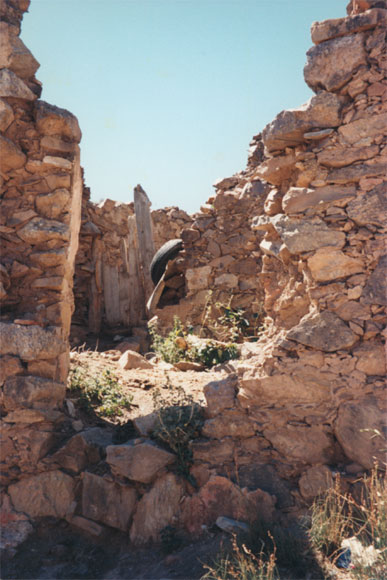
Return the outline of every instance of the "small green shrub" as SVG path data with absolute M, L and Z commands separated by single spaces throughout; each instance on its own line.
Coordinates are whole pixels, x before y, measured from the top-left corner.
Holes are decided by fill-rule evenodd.
M 149 325 L 149 331 L 152 341 L 152 349 L 166 362 L 173 364 L 183 361 L 201 363 L 208 368 L 226 361 L 238 358 L 239 354 L 237 345 L 233 343 L 224 344 L 214 340 L 207 340 L 197 344 L 190 342 L 189 337 L 190 332 L 185 329 L 180 319 L 175 316 L 172 330 L 168 333 L 166 337 L 161 336 L 154 325 Z
M 192 452 L 190 448 L 190 441 L 195 438 L 199 437 L 204 420 L 202 410 L 199 404 L 193 401 L 192 397 L 186 394 L 182 388 L 178 388 L 173 392 L 167 400 L 157 388 L 153 393 L 154 408 L 158 416 L 158 422 L 152 436 L 167 445 L 177 456 L 177 460 L 178 472 L 189 480 L 194 486 L 196 484 L 189 472 L 192 464 Z
M 226 302 L 218 300 L 214 297 L 214 292 L 210 290 L 207 295 L 207 297 L 202 318 L 200 336 L 203 335 L 225 342 L 232 342 L 257 341 L 264 328 L 263 325 L 264 311 L 262 305 L 259 305 L 258 312 L 254 313 L 250 312 L 249 317 L 243 308 L 231 306 L 235 295 L 231 294 Z
M 68 389 L 77 396 L 80 408 L 89 413 L 94 412 L 99 416 L 111 418 L 123 415 L 123 409 L 129 408 L 132 403 L 133 397 L 125 394 L 122 390 L 115 375 L 109 370 L 104 371 L 98 376 L 91 374 L 90 369 L 86 367 L 76 366 L 70 370 L 68 382 Z

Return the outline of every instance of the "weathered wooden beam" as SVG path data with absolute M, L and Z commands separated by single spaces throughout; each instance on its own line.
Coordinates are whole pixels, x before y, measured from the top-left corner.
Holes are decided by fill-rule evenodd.
M 155 253 L 152 223 L 150 209 L 151 203 L 146 193 L 142 188 L 140 184 L 134 190 L 134 205 L 137 229 L 138 249 L 139 255 L 140 269 L 145 296 L 144 303 L 151 295 L 153 291 L 153 284 L 151 279 L 149 270 L 152 259 Z

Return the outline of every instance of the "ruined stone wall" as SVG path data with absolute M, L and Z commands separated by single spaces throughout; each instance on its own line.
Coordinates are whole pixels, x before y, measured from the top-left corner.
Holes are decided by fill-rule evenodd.
M 22 530 L 28 525 L 24 515 L 62 517 L 98 536 L 104 524 L 129 533 L 132 541 L 139 544 L 160 540 L 160 532 L 168 524 L 198 535 L 220 515 L 248 521 L 299 515 L 318 492 L 331 485 L 339 471 L 344 486 L 348 486 L 377 459 L 382 462 L 384 444 L 373 430 L 382 431 L 386 400 L 383 392 L 385 302 L 383 271 L 386 261 L 383 240 L 384 233 L 385 118 L 384 43 L 387 8 L 385 0 L 353 0 L 346 18 L 314 24 L 305 78 L 317 95 L 299 109 L 281 112 L 252 143 L 247 171 L 219 184 L 217 194 L 182 234 L 185 243 L 186 279 L 193 303 L 206 288 L 195 282 L 205 277 L 209 286 L 216 286 L 216 278 L 225 274 L 229 285 L 237 275 L 239 292 L 245 279 L 252 283 L 253 273 L 257 273 L 256 288 L 263 285 L 267 327 L 258 343 L 244 343 L 241 361 L 228 364 L 218 380 L 205 386 L 206 418 L 201 437 L 192 441 L 193 463 L 190 482 L 174 471 L 175 456 L 148 439 L 155 426 L 155 416 L 136 419 L 135 426 L 139 436 L 117 446 L 106 429 L 95 428 L 76 433 L 58 408 L 63 397 L 63 385 L 34 376 L 17 376 L 5 381 L 2 401 L 6 424 L 4 453 L 6 457 L 4 483 L 11 483 L 2 505 L 8 520 L 18 521 Z M 19 371 L 25 375 L 28 362 L 27 343 L 14 321 L 5 324 L 17 334 L 20 351 Z M 248 260 L 247 243 L 256 267 L 238 271 L 232 265 Z M 27 327 L 52 338 L 55 332 L 35 325 Z M 24 169 L 15 168 L 4 174 L 12 184 L 11 176 L 24 174 Z M 56 342 L 51 339 L 45 347 L 55 349 Z M 228 223 L 230 214 L 240 226 Z M 168 313 L 169 305 L 158 313 Z
M 2 431 L 1 452 L 2 486 L 36 473 L 40 460 L 63 436 L 66 429 L 66 418 L 62 411 L 68 367 L 68 338 L 73 307 L 72 285 L 75 255 L 77 250 L 82 191 L 79 144 L 81 134 L 77 120 L 71 113 L 40 100 L 41 86 L 34 76 L 39 65 L 19 37 L 21 19 L 29 4 L 29 0 L 1 0 L 0 5 L 0 160 L 1 203 L 0 236 L 1 241 L 0 280 L 1 319 L 0 324 L 0 372 Z M 2 497 L 7 505 L 7 496 Z
M 312 39 L 315 44 L 307 53 L 305 80 L 317 95 L 299 109 L 281 112 L 262 132 L 265 157 L 253 174 L 271 185 L 264 212 L 253 220 L 253 230 L 265 235 L 259 246 L 264 255 L 259 279 L 264 288 L 268 328 L 257 345 L 244 345 L 245 358 L 228 380 L 207 386 L 208 417 L 203 430 L 204 440 L 192 443 L 196 472 L 210 482 L 215 475 L 230 478 L 240 487 L 260 488 L 277 497 L 277 507 L 295 514 L 320 491 L 331 485 L 338 469 L 347 484 L 377 459 L 382 465 L 384 443 L 381 437 L 372 437 L 375 429 L 382 433 L 386 401 L 384 387 L 385 365 L 385 290 L 386 126 L 385 35 L 387 10 L 384 2 L 350 3 L 348 18 L 316 23 L 312 27 Z M 205 501 L 205 496 L 201 490 L 198 497 Z
M 131 312 L 129 306 L 126 312 L 122 312 L 123 303 L 130 298 L 121 287 L 121 313 L 117 304 L 118 315 L 116 325 L 109 323 L 109 313 L 105 312 L 109 304 L 111 273 L 106 271 L 109 267 L 121 278 L 126 272 L 129 276 L 123 284 L 137 284 L 139 292 L 143 292 L 138 265 L 138 259 L 130 259 L 130 252 L 138 258 L 138 244 L 135 221 L 134 204 L 118 202 L 107 199 L 99 204 L 91 203 L 89 189 L 85 188 L 83 193 L 82 212 L 82 224 L 80 233 L 74 280 L 75 313 L 72 320 L 73 326 L 72 335 L 75 343 L 81 341 L 89 332 L 98 334 L 115 326 L 125 329 L 130 332 L 132 327 L 138 326 L 137 312 Z M 175 207 L 151 211 L 155 251 L 159 249 L 168 240 L 181 237 L 181 230 L 193 221 L 189 215 Z M 96 308 L 95 301 L 97 296 L 99 300 L 97 306 L 101 323 L 97 325 L 91 311 Z M 142 315 L 145 325 L 145 311 Z M 120 291 L 118 287 L 117 298 Z

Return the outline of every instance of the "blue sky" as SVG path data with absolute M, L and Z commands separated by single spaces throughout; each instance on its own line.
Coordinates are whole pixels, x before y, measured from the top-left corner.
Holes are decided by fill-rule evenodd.
M 311 45 L 310 26 L 313 21 L 345 16 L 347 0 L 198 0 L 32 0 L 29 11 L 24 17 L 21 37 L 41 64 L 36 76 L 43 82 L 42 99 L 69 110 L 77 116 L 83 133 L 81 150 L 86 182 L 91 189 L 94 202 L 106 198 L 128 202 L 133 200 L 133 189 L 139 182 L 147 192 L 154 208 L 176 205 L 190 213 L 197 211 L 213 192 L 212 184 L 217 178 L 231 175 L 245 167 L 249 140 L 282 110 L 299 106 L 313 95 L 302 79 L 306 52 Z

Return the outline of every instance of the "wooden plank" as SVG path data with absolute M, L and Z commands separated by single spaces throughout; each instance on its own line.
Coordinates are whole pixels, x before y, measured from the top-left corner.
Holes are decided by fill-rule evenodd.
M 120 315 L 119 292 L 119 280 L 117 267 L 104 261 L 102 267 L 103 279 L 104 298 L 106 322 L 108 326 L 113 327 L 120 324 Z
M 145 295 L 142 280 L 140 274 L 136 220 L 135 216 L 129 216 L 128 221 L 128 226 L 129 232 L 126 243 L 127 253 L 127 260 L 126 260 L 128 275 L 128 282 L 129 296 L 128 300 L 129 304 L 129 314 L 130 326 L 139 326 L 145 317 Z
M 103 244 L 101 238 L 94 238 L 92 245 L 92 257 L 94 269 L 94 275 L 92 278 L 89 293 L 89 301 L 88 326 L 90 331 L 95 334 L 99 334 L 101 329 L 103 304 L 102 303 L 103 290 L 102 287 L 102 262 Z
M 143 286 L 145 294 L 145 300 L 151 296 L 154 288 L 149 271 L 151 262 L 155 253 L 152 223 L 150 209 L 151 203 L 147 195 L 139 184 L 134 190 L 134 204 L 137 230 L 138 248 L 140 267 L 140 274 L 143 282 Z

